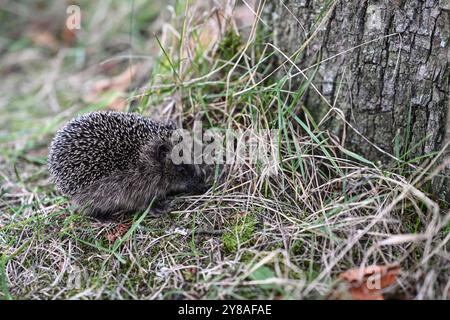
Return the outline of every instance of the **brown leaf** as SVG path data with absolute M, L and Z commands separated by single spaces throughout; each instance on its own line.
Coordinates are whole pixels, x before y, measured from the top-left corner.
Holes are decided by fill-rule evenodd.
M 340 274 L 338 279 L 346 285 L 344 290 L 342 285 L 339 290 L 335 289 L 331 296 L 340 300 L 344 296 L 348 296 L 352 299 L 357 300 L 383 300 L 382 290 L 387 287 L 395 283 L 397 277 L 400 271 L 400 267 L 395 264 L 391 265 L 375 265 L 364 268 L 356 268 L 348 270 Z M 347 295 L 341 291 L 346 290 Z
M 31 40 L 35 45 L 52 49 L 52 50 L 56 50 L 59 48 L 59 44 L 57 40 L 53 34 L 46 30 L 36 29 L 28 29 L 25 33 Z
M 92 88 L 88 94 L 84 98 L 84 100 L 91 103 L 94 102 L 98 102 L 100 97 L 102 93 L 109 91 L 124 92 L 128 89 L 135 74 L 139 67 L 139 64 L 136 64 L 129 67 L 123 72 L 115 77 L 104 79 L 99 80 L 93 84 Z
M 126 234 L 126 233 L 129 229 L 132 226 L 128 223 L 120 223 L 115 229 L 107 233 L 106 237 L 110 243 L 113 243 L 119 238 Z
M 221 24 L 224 23 L 223 16 L 216 10 L 216 14 L 212 14 L 202 27 L 199 34 L 198 33 L 198 38 L 191 38 L 189 43 L 191 50 L 195 50 L 195 48 L 200 47 L 204 51 L 211 48 L 214 44 L 218 42 L 221 36 Z
M 235 21 L 238 28 L 248 27 L 252 25 L 254 22 L 256 16 L 254 10 L 255 6 L 254 1 L 247 1 L 248 6 L 246 5 L 240 5 L 236 7 L 233 13 L 233 17 Z M 253 10 L 249 9 L 253 7 Z
M 119 97 L 114 98 L 112 102 L 108 104 L 106 108 L 109 110 L 118 111 L 124 111 L 126 107 L 128 104 L 127 100 L 121 96 L 117 96 Z
M 65 46 L 69 47 L 73 46 L 76 40 L 76 30 L 69 29 L 65 26 L 62 32 L 62 39 Z

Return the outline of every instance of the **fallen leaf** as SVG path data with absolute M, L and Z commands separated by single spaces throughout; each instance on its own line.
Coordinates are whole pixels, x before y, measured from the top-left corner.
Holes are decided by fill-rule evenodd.
M 255 13 L 255 4 L 253 0 L 249 1 L 247 1 L 247 5 L 240 5 L 236 7 L 233 13 L 233 19 L 235 20 L 236 24 L 239 29 L 251 26 L 254 22 L 256 16 Z
M 384 298 L 382 290 L 395 283 L 397 277 L 400 272 L 400 267 L 395 264 L 391 265 L 375 265 L 364 268 L 356 268 L 348 270 L 340 274 L 338 278 L 340 282 L 338 287 L 333 290 L 329 297 L 329 298 L 340 299 L 344 299 L 348 298 L 356 300 L 383 300 Z
M 140 66 L 139 63 L 131 66 L 124 71 L 120 74 L 114 77 L 99 80 L 93 84 L 91 89 L 87 95 L 85 95 L 84 100 L 90 103 L 98 102 L 101 97 L 101 94 L 108 91 L 115 91 L 121 93 L 126 91 L 130 85 L 132 80 Z
M 126 234 L 126 233 L 129 229 L 132 226 L 128 223 L 120 223 L 115 229 L 107 233 L 106 237 L 110 243 L 113 243 L 119 238 Z
M 59 44 L 55 37 L 49 31 L 37 29 L 28 29 L 25 33 L 31 40 L 35 45 L 49 48 L 53 50 L 57 50 L 59 48 Z
M 217 9 L 214 14 L 212 14 L 204 24 L 201 29 L 198 35 L 198 38 L 191 37 L 189 42 L 191 50 L 195 50 L 198 46 L 202 51 L 206 51 L 212 48 L 214 44 L 218 42 L 221 36 L 221 26 L 224 22 L 223 16 Z
M 239 28 L 247 27 L 252 25 L 255 18 L 255 13 L 251 9 L 254 5 L 253 1 L 247 1 L 250 8 L 244 5 L 237 6 L 232 12 L 228 12 L 227 8 L 223 9 L 224 10 L 217 9 L 212 13 L 201 28 L 197 38 L 190 38 L 190 47 L 193 51 L 196 47 L 200 47 L 204 51 L 211 49 L 222 37 L 228 26 L 232 25 L 229 20 L 234 20 L 236 27 Z
M 62 32 L 62 39 L 65 46 L 69 47 L 73 46 L 76 40 L 76 30 L 70 29 L 69 29 L 65 26 Z
M 108 104 L 106 108 L 109 110 L 118 111 L 124 111 L 126 107 L 128 104 L 127 100 L 121 96 L 117 96 L 119 97 L 114 98 L 112 102 Z

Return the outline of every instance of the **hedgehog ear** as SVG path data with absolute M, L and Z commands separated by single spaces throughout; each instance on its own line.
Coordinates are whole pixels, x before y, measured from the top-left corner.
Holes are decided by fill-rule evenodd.
M 169 144 L 165 143 L 166 142 L 162 142 L 156 146 L 156 156 L 158 160 L 159 161 L 163 163 L 165 161 L 169 154 L 171 150 Z

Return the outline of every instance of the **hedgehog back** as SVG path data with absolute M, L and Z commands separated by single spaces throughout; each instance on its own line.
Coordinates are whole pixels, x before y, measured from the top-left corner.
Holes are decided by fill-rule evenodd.
M 68 195 L 73 195 L 98 179 L 109 176 L 116 171 L 122 171 L 133 168 L 138 158 L 140 148 L 144 142 L 158 138 L 167 139 L 170 135 L 170 129 L 166 126 L 134 113 L 108 112 L 94 112 L 79 117 L 71 121 L 57 133 L 51 144 L 49 159 L 49 170 L 59 190 Z

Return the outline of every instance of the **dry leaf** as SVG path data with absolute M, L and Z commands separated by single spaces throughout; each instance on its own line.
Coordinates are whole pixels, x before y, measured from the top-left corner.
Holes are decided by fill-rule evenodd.
M 108 232 L 106 237 L 110 243 L 113 243 L 119 238 L 126 234 L 126 233 L 129 229 L 131 225 L 129 223 L 125 224 L 126 223 L 120 223 L 115 229 L 110 232 Z
M 256 15 L 255 17 L 255 12 L 254 10 L 255 6 L 254 1 L 247 1 L 248 7 L 247 5 L 243 5 L 237 6 L 233 13 L 233 17 L 235 21 L 238 28 L 242 28 L 251 26 L 254 22 Z M 254 9 L 249 9 L 252 8 Z
M 121 96 L 117 96 L 119 97 L 114 98 L 112 102 L 108 104 L 106 108 L 109 110 L 120 111 L 126 110 L 125 109 L 128 103 L 126 99 Z
M 28 29 L 25 34 L 31 39 L 31 40 L 35 45 L 49 48 L 53 50 L 57 50 L 59 48 L 59 44 L 55 37 L 48 31 L 39 29 Z
M 114 77 L 106 79 L 102 79 L 94 83 L 91 90 L 83 99 L 89 103 L 98 102 L 101 94 L 107 91 L 115 91 L 121 93 L 125 92 L 128 88 L 140 65 L 136 64 L 129 67 L 125 71 L 118 75 Z
M 214 44 L 218 42 L 221 36 L 221 26 L 224 22 L 223 16 L 217 11 L 211 15 L 202 27 L 200 33 L 198 34 L 198 38 L 191 37 L 189 44 L 192 51 L 197 47 L 200 47 L 202 51 L 210 50 Z
M 229 24 L 229 18 L 233 19 L 237 28 L 247 27 L 252 25 L 255 18 L 255 15 L 250 8 L 245 5 L 240 5 L 234 9 L 231 16 L 225 11 L 217 9 L 212 13 L 202 27 L 197 39 L 190 38 L 190 45 L 191 51 L 197 47 L 201 47 L 205 51 L 212 48 L 221 38 L 227 27 L 225 24 Z M 248 3 L 250 7 L 254 6 L 253 1 L 249 1 Z
M 65 26 L 62 32 L 62 39 L 65 46 L 69 47 L 73 46 L 76 40 L 76 30 L 70 29 L 69 29 L 66 27 Z
M 397 265 L 390 265 L 382 266 L 375 265 L 364 268 L 354 268 L 340 274 L 339 279 L 344 286 L 340 285 L 337 289 L 336 287 L 329 297 L 337 299 L 350 298 L 356 300 L 384 300 L 382 290 L 394 283 L 400 271 L 400 267 Z

